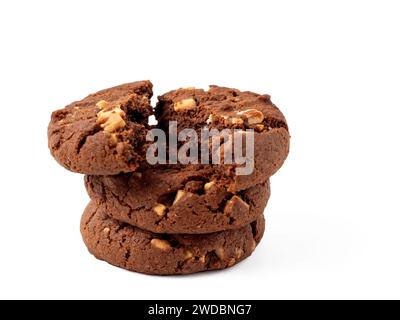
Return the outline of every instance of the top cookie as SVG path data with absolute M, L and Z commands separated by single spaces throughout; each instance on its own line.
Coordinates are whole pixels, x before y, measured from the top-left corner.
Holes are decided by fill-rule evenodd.
M 236 175 L 237 164 L 224 164 L 215 166 L 215 170 L 219 171 L 220 175 L 230 180 L 229 191 L 234 192 L 246 189 L 256 184 L 264 183 L 271 176 L 282 166 L 289 152 L 290 137 L 286 120 L 282 113 L 271 101 L 270 96 L 249 92 L 242 92 L 238 90 L 224 87 L 210 86 L 209 91 L 193 88 L 188 88 L 171 91 L 159 97 L 159 101 L 156 107 L 155 114 L 161 128 L 168 132 L 168 127 L 172 120 L 177 122 L 177 131 L 180 132 L 187 128 L 195 129 L 200 137 L 200 131 L 205 128 L 222 130 L 231 129 L 232 136 L 235 128 L 237 133 L 245 136 L 249 129 L 254 130 L 254 171 L 247 175 Z M 221 154 L 230 145 L 224 142 L 221 146 Z
M 152 95 L 152 84 L 148 80 L 126 84 L 103 90 L 91 95 L 80 101 L 71 104 L 60 110 L 53 112 L 48 129 L 49 148 L 55 159 L 64 167 L 74 172 L 99 175 L 111 175 L 135 171 L 144 157 L 146 152 L 145 147 L 146 135 L 149 129 L 148 118 L 153 112 L 150 103 L 150 99 Z
M 159 101 L 156 108 L 156 116 L 162 126 L 168 125 L 169 121 L 178 121 L 178 132 L 188 127 L 197 130 L 201 129 L 206 125 L 212 128 L 216 128 L 221 130 L 226 128 L 245 129 L 253 129 L 257 132 L 269 131 L 275 128 L 288 128 L 285 118 L 279 109 L 272 103 L 269 95 L 262 95 L 247 91 L 242 92 L 236 89 L 216 86 L 213 85 L 206 91 L 202 89 L 190 88 L 183 88 L 171 91 L 159 97 Z

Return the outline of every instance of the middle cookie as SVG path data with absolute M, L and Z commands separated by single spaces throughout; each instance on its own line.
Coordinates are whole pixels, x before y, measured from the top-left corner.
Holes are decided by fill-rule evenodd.
M 211 166 L 195 166 L 150 168 L 137 172 L 115 176 L 85 176 L 85 185 L 91 199 L 104 204 L 111 217 L 134 226 L 156 233 L 175 233 L 198 234 L 215 232 L 243 227 L 254 221 L 263 214 L 270 195 L 270 188 L 269 181 L 259 184 L 235 194 L 228 192 L 226 186 L 222 185 L 216 180 L 210 180 L 212 173 Z

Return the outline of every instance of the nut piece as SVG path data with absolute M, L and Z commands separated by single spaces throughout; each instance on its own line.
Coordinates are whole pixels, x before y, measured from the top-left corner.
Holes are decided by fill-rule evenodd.
M 239 259 L 243 256 L 244 252 L 242 248 L 236 247 L 235 250 L 235 255 L 237 259 Z
M 234 125 L 240 125 L 244 124 L 244 122 L 241 118 L 233 117 L 231 118 L 230 119 L 230 123 Z
M 107 227 L 103 229 L 103 231 L 105 234 L 109 234 L 110 232 L 110 228 Z
M 117 135 L 114 133 L 112 133 L 110 138 L 111 144 L 115 146 L 115 144 L 116 146 L 118 142 L 118 138 Z
M 265 126 L 261 124 L 259 124 L 255 126 L 256 131 L 258 132 L 262 132 L 265 128 Z
M 167 207 L 165 205 L 161 204 L 156 204 L 158 205 L 154 206 L 153 210 L 157 215 L 161 217 L 165 215 Z
M 161 250 L 165 250 L 163 251 L 170 249 L 171 247 L 170 243 L 166 240 L 158 239 L 155 238 L 151 240 L 151 245 Z
M 185 260 L 189 260 L 189 259 L 193 258 L 193 254 L 192 252 L 187 250 L 186 252 L 185 250 L 184 256 Z
M 227 203 L 224 209 L 224 215 L 229 216 L 233 215 L 233 216 L 247 213 L 250 209 L 250 205 L 244 201 L 238 196 L 234 195 Z
M 251 251 L 254 251 L 256 248 L 257 244 L 255 240 L 253 240 L 251 247 Z
M 225 121 L 223 122 L 227 125 L 231 124 L 234 125 L 240 125 L 244 124 L 244 123 L 243 119 L 239 117 L 236 117 L 223 115 L 221 116 L 220 117 Z
M 206 121 L 207 124 L 209 125 L 213 123 L 214 121 L 214 115 L 212 114 L 211 113 Z
M 101 108 L 99 109 L 103 109 L 109 106 L 109 103 L 108 102 L 104 100 L 100 100 L 100 101 L 96 103 L 96 107 Z
M 112 109 L 113 110 L 105 111 L 101 110 L 97 115 L 97 123 L 101 125 L 105 132 L 110 133 L 112 133 L 125 126 L 126 124 L 123 118 L 125 115 L 124 111 L 121 110 L 120 106 L 118 106 Z
M 215 184 L 214 180 L 213 182 L 212 180 L 211 182 L 209 182 L 204 185 L 204 190 L 207 191 L 211 189 Z
M 249 125 L 258 124 L 262 123 L 264 119 L 264 116 L 262 112 L 258 110 L 254 109 L 247 109 L 249 110 L 242 111 L 238 113 L 239 115 L 244 116 L 247 121 L 247 122 Z
M 192 98 L 187 98 L 189 99 L 184 99 L 175 103 L 174 104 L 174 110 L 177 112 L 183 111 L 192 110 L 196 109 L 197 105 L 196 101 Z
M 229 260 L 231 261 L 228 262 L 228 267 L 232 267 L 236 262 L 237 261 L 233 258 Z
M 185 194 L 185 191 L 181 190 L 177 190 L 179 191 L 177 193 L 174 201 L 173 204 L 174 205 L 180 201 Z
M 206 259 L 205 255 L 203 255 L 199 257 L 199 261 L 202 263 L 205 263 Z
M 219 259 L 223 260 L 225 255 L 225 253 L 223 247 L 219 247 L 215 249 L 215 252 Z
M 135 177 L 140 179 L 141 177 L 142 179 L 143 174 L 140 172 L 133 172 L 132 175 L 135 176 Z
M 225 125 L 242 125 L 244 124 L 244 120 L 240 117 L 243 116 L 239 113 L 238 112 L 239 117 L 223 115 L 216 115 L 210 114 L 206 122 L 209 125 L 219 119 L 223 119 Z

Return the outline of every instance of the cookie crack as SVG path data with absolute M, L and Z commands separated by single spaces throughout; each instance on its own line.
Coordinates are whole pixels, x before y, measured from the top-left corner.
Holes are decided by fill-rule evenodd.
M 93 219 L 97 214 L 99 210 L 99 208 L 97 205 L 96 208 L 93 212 L 92 211 L 88 219 L 86 220 L 85 225 L 85 229 L 87 229 L 89 225 L 92 221 Z
M 128 263 L 131 256 L 131 251 L 129 247 L 127 247 L 125 248 L 124 261 L 124 267 L 126 267 Z
M 109 193 L 111 193 L 112 198 L 116 200 L 120 206 L 125 208 L 128 209 L 128 213 L 127 214 L 130 220 L 131 218 L 132 220 L 132 215 L 134 211 L 135 210 L 116 194 L 111 190 L 109 190 Z M 136 208 L 136 210 L 140 210 L 145 208 L 145 206 L 141 206 L 143 207 Z M 107 195 L 105 195 L 105 199 L 107 199 Z M 128 193 L 127 191 L 126 194 Z
M 77 154 L 80 154 L 81 149 L 82 149 L 86 142 L 89 137 L 93 136 L 100 131 L 100 129 L 97 125 L 96 127 L 89 131 L 84 134 L 80 139 L 77 146 Z
M 73 132 L 67 137 L 65 138 L 61 135 L 63 135 L 63 132 L 61 132 L 61 129 L 60 129 L 53 131 L 50 135 L 59 134 L 63 137 L 62 138 L 60 137 L 58 141 L 53 145 L 51 147 L 54 152 L 57 152 L 61 147 L 64 144 L 70 140 L 74 137 L 75 133 Z

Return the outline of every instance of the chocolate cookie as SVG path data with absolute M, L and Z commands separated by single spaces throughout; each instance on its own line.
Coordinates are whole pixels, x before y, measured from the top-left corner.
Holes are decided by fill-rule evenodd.
M 148 81 L 141 81 L 127 84 L 104 90 L 91 95 L 80 101 L 72 103 L 63 109 L 53 112 L 48 129 L 49 148 L 52 154 L 59 163 L 69 170 L 80 173 L 105 175 L 118 174 L 122 172 L 131 172 L 137 169 L 140 162 L 144 160 L 146 136 L 148 129 L 148 118 L 153 112 L 150 102 L 152 94 L 152 84 Z
M 182 233 L 193 234 L 208 233 L 238 228 L 247 225 L 262 215 L 270 195 L 270 188 L 269 181 L 251 187 L 236 194 L 230 193 L 217 177 L 213 176 L 213 167 L 200 166 L 161 166 L 157 168 L 151 168 L 138 172 L 116 176 L 85 176 L 85 184 L 91 199 L 104 204 L 109 215 L 113 218 L 137 227 L 157 233 Z
M 85 243 L 91 253 L 98 258 L 116 266 L 133 271 L 149 274 L 167 275 L 188 274 L 204 271 L 222 269 L 232 266 L 251 255 L 264 233 L 264 220 L 262 216 L 253 223 L 239 229 L 201 235 L 159 235 L 122 223 L 108 217 L 103 207 L 91 202 L 86 209 L 81 220 L 81 232 Z
M 202 128 L 223 130 L 228 129 L 237 129 L 245 135 L 248 129 L 254 129 L 254 172 L 249 175 L 237 175 L 236 170 L 237 164 L 227 164 L 215 166 L 215 170 L 222 176 L 231 180 L 227 190 L 232 192 L 239 191 L 264 182 L 282 166 L 288 154 L 290 137 L 285 117 L 271 101 L 269 95 L 261 95 L 250 92 L 244 92 L 234 89 L 212 86 L 208 91 L 192 88 L 175 90 L 160 96 L 155 113 L 159 123 L 159 127 L 168 132 L 168 126 L 171 121 L 177 121 L 178 133 L 187 128 L 195 129 L 199 135 Z

